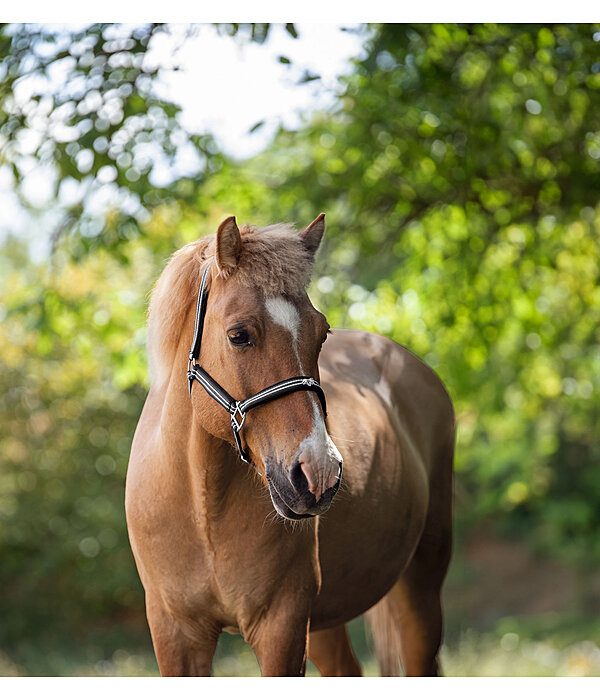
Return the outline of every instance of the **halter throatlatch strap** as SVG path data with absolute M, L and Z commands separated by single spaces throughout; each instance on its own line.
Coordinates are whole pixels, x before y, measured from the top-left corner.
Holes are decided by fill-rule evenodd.
M 206 288 L 206 283 L 210 266 L 207 266 L 202 276 L 197 300 L 196 309 L 194 334 L 191 348 L 189 353 L 188 376 L 190 397 L 193 378 L 190 378 L 190 370 L 199 358 L 207 299 L 208 294 Z
M 206 288 L 209 266 L 207 266 L 202 276 L 197 301 L 194 335 L 192 345 L 190 350 L 187 374 L 190 399 L 194 380 L 202 386 L 209 396 L 229 412 L 231 419 L 231 425 L 235 443 L 241 459 L 247 463 L 251 462 L 248 452 L 243 448 L 240 435 L 245 422 L 248 411 L 276 399 L 301 390 L 313 391 L 317 394 L 324 414 L 326 417 L 326 402 L 324 393 L 320 385 L 314 378 L 306 376 L 300 376 L 281 381 L 266 388 L 243 401 L 237 401 L 197 363 L 200 353 L 201 342 L 208 295 Z

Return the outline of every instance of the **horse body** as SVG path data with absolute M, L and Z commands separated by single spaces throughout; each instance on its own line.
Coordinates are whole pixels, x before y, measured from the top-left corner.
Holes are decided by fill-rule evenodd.
M 394 584 L 411 559 L 423 533 L 431 502 L 435 505 L 438 492 L 444 493 L 446 502 L 434 517 L 439 521 L 438 537 L 447 546 L 450 534 L 450 507 L 448 481 L 451 477 L 451 459 L 454 437 L 452 407 L 440 381 L 428 367 L 404 348 L 389 340 L 370 333 L 340 330 L 334 331 L 324 348 L 320 365 L 322 381 L 331 407 L 328 421 L 330 433 L 344 456 L 344 487 L 327 513 L 320 517 L 318 533 L 323 583 L 313 611 L 312 623 L 314 628 L 326 627 L 352 619 L 374 605 Z
M 452 462 L 454 422 L 451 404 L 439 379 L 424 364 L 402 347 L 380 336 L 356 331 L 334 331 L 322 350 L 318 367 L 328 404 L 327 429 L 344 460 L 343 485 L 327 512 L 291 523 L 276 515 L 265 489 L 265 476 L 284 448 L 273 449 L 259 476 L 247 468 L 232 449 L 230 436 L 211 420 L 216 409 L 199 394 L 193 411 L 184 380 L 189 336 L 181 332 L 171 370 L 151 389 L 134 437 L 127 481 L 126 510 L 132 548 L 146 593 L 147 615 L 161 672 L 165 675 L 207 674 L 221 630 L 240 631 L 255 651 L 264 675 L 294 675 L 304 672 L 307 652 L 325 675 L 348 675 L 360 672 L 348 643 L 344 624 L 382 600 L 387 601 L 385 624 L 399 630 L 403 639 L 395 641 L 375 625 L 374 634 L 389 641 L 382 670 L 392 674 L 400 652 L 407 673 L 434 673 L 441 632 L 440 589 L 450 556 Z M 286 443 L 300 440 L 305 431 L 301 417 L 315 412 L 316 400 L 301 392 L 260 408 L 248 419 L 249 429 L 274 420 L 276 402 L 296 417 L 285 427 Z M 193 328 L 193 305 L 187 305 L 184 327 Z M 287 359 L 278 371 L 290 377 Z M 258 456 L 259 439 L 251 447 Z M 309 486 L 314 474 L 306 469 Z

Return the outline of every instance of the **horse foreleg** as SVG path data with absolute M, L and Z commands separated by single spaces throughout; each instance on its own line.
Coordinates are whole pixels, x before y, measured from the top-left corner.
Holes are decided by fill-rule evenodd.
M 246 639 L 254 651 L 261 669 L 262 676 L 304 676 L 306 668 L 309 619 L 308 606 L 302 613 L 300 603 L 292 599 L 285 605 L 272 606 L 261 615 L 260 619 L 250 624 L 243 632 Z
M 204 621 L 181 621 L 176 619 L 159 604 L 151 600 L 147 604 L 147 616 L 152 638 L 153 645 L 161 676 L 209 676 L 212 662 L 221 629 L 217 625 Z
M 361 676 L 361 670 L 352 650 L 345 625 L 341 625 L 332 629 L 317 631 L 311 631 L 309 635 L 308 656 L 318 669 L 322 676 Z

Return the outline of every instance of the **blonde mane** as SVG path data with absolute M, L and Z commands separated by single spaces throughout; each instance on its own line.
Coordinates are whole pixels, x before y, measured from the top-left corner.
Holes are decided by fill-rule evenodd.
M 213 233 L 185 246 L 173 254 L 155 285 L 151 296 L 148 319 L 148 339 L 147 343 L 150 381 L 160 386 L 167 379 L 175 361 L 175 356 L 191 305 L 195 305 L 201 276 L 206 265 L 211 264 L 215 267 L 212 274 L 219 274 L 215 260 L 215 236 Z M 242 247 L 239 263 L 229 278 L 244 286 L 261 288 L 267 297 L 284 294 L 294 296 L 300 293 L 308 284 L 312 267 L 312 257 L 292 224 L 277 224 L 259 229 L 248 226 L 241 227 Z M 193 331 L 189 328 L 190 339 Z

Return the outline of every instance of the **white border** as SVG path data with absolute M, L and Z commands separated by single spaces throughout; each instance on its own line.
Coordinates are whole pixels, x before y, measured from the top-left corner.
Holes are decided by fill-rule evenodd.
M 193 2 L 185 0 L 105 0 L 101 3 L 84 3 L 73 0 L 28 0 L 22 3 L 4 3 L 0 15 L 5 22 L 73 23 L 100 21 L 136 23 L 147 21 L 176 22 L 272 22 L 283 23 L 287 21 L 320 23 L 363 22 L 530 22 L 538 23 L 557 22 L 598 22 L 598 5 L 588 0 L 571 0 L 567 3 L 556 0 L 505 0 L 501 3 L 485 2 L 478 0 L 430 0 L 420 3 L 385 0 L 348 0 L 341 2 L 310 0 L 294 3 L 286 3 L 279 0 L 230 0 L 221 3 Z

